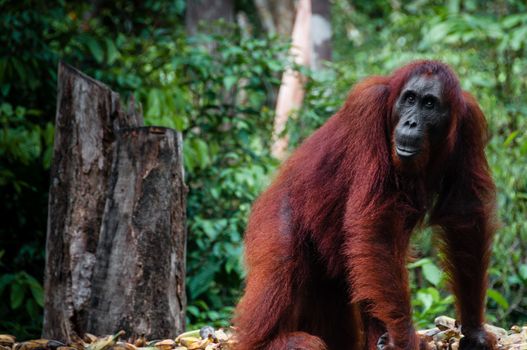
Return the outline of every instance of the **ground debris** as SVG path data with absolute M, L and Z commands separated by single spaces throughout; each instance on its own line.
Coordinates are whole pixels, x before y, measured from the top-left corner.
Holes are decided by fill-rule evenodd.
M 174 339 L 148 339 L 143 335 L 131 338 L 126 341 L 120 340 L 126 333 L 121 331 L 113 335 L 99 337 L 88 333 L 82 338 L 71 344 L 64 344 L 55 340 L 40 339 L 21 342 L 17 343 L 15 337 L 7 334 L 0 334 L 0 350 L 234 350 L 234 346 L 238 341 L 235 335 L 235 329 L 231 327 L 217 330 L 210 326 L 206 326 L 199 329 L 183 332 Z M 419 335 L 426 340 L 431 350 L 459 350 L 459 342 L 462 337 L 459 325 L 456 320 L 447 316 L 436 317 L 434 328 L 418 331 Z M 485 325 L 486 330 L 494 335 L 498 341 L 497 350 L 527 350 L 527 325 L 522 326 L 514 325 L 508 330 L 490 325 Z
M 417 331 L 421 337 L 425 338 L 428 343 L 429 348 L 433 350 L 455 350 L 459 349 L 459 342 L 462 337 L 461 330 L 456 320 L 447 316 L 440 316 L 435 319 L 435 327 L 431 329 Z M 509 331 L 492 325 L 486 324 L 485 329 L 496 337 L 498 344 L 497 349 L 502 350 L 527 350 L 527 325 L 522 327 L 515 325 L 511 327 Z
M 4 334 L 0 334 L 0 350 L 232 350 L 235 339 L 232 328 L 217 330 L 209 326 L 200 329 L 189 331 L 181 334 L 174 339 L 164 339 L 148 340 L 144 335 L 124 341 L 120 339 L 125 335 L 125 331 L 120 331 L 113 335 L 98 337 L 92 334 L 86 333 L 83 338 L 77 340 L 71 344 L 65 344 L 59 341 L 43 339 L 30 340 L 17 343 L 15 336 Z

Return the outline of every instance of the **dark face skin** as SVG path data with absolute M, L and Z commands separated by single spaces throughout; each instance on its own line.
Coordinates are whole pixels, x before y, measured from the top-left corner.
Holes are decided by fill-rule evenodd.
M 395 131 L 395 150 L 399 158 L 403 160 L 409 160 L 418 156 L 425 147 L 428 141 L 432 146 L 446 136 L 446 128 L 450 115 L 448 107 L 442 93 L 442 82 L 435 76 L 427 76 L 424 75 L 411 78 L 403 88 L 394 106 L 394 112 L 399 118 Z

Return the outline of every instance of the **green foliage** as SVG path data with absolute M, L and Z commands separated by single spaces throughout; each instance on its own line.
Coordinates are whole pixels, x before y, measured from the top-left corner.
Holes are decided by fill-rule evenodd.
M 224 325 L 230 319 L 229 315 L 240 293 L 243 272 L 240 262 L 242 251 L 242 237 L 251 204 L 267 183 L 268 175 L 275 169 L 276 163 L 270 156 L 271 131 L 274 115 L 272 111 L 274 100 L 273 94 L 280 82 L 278 73 L 284 69 L 283 55 L 288 47 L 273 39 L 246 39 L 235 35 L 233 36 L 194 38 L 192 47 L 184 60 L 178 60 L 175 73 L 184 82 L 187 101 L 183 103 L 186 129 L 183 129 L 185 142 L 184 152 L 189 190 L 188 203 L 189 230 L 188 253 L 188 295 L 190 302 L 188 315 L 191 323 L 198 325 L 205 323 Z M 207 41 L 212 41 L 215 47 L 211 54 L 207 49 Z
M 433 322 L 436 316 L 444 314 L 451 309 L 454 299 L 452 295 L 446 295 L 442 290 L 445 286 L 445 275 L 432 259 L 428 258 L 422 258 L 409 264 L 408 267 L 413 278 L 411 287 L 412 291 L 412 305 L 414 313 L 414 319 L 418 327 L 423 328 L 429 328 L 434 326 Z
M 2 321 L 2 326 L 16 331 L 16 332 L 26 336 L 40 332 L 42 317 L 42 308 L 44 304 L 44 296 L 41 282 L 24 271 L 13 273 L 8 273 L 0 275 L 0 294 L 6 302 L 1 303 L 0 308 L 0 314 L 9 314 L 13 317 Z M 0 251 L 0 268 L 4 265 L 1 258 L 5 255 L 5 250 Z M 29 321 L 25 317 L 26 315 L 30 317 Z
M 56 69 L 57 55 L 42 37 L 51 27 L 54 13 L 43 11 L 44 3 L 35 2 L 30 6 L 14 1 L 0 1 L 0 43 L 0 142 L 0 194 L 2 198 L 2 224 L 0 228 L 0 299 L 6 302 L 0 303 L 0 329 L 25 337 L 40 334 L 42 307 L 42 271 L 44 259 L 44 239 L 45 235 L 48 177 L 47 171 L 50 161 L 53 128 L 51 122 L 54 111 L 55 98 L 54 93 L 56 84 L 54 77 Z

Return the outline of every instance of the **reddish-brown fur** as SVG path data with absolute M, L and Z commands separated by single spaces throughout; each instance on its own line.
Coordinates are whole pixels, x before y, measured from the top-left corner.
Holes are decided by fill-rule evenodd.
M 492 338 L 481 330 L 484 314 L 484 304 L 491 239 L 494 231 L 494 187 L 485 156 L 486 128 L 485 118 L 473 97 L 461 90 L 457 78 L 446 65 L 435 61 L 417 61 L 397 70 L 391 76 L 370 78 L 356 85 L 343 107 L 299 147 L 284 165 L 273 183 L 254 205 L 245 236 L 247 276 L 245 293 L 237 307 L 235 321 L 240 341 L 237 350 L 330 349 L 375 349 L 378 338 L 385 332 L 391 334 L 389 348 L 417 349 L 421 346 L 412 324 L 408 280 L 406 265 L 410 235 L 429 212 L 429 223 L 440 230 L 446 259 L 445 264 L 457 302 L 458 318 L 468 339 L 461 346 L 469 349 L 474 344 L 492 349 Z M 443 94 L 450 105 L 451 117 L 448 132 L 439 146 L 427 149 L 416 167 L 406 168 L 393 152 L 393 131 L 397 121 L 391 110 L 403 86 L 413 75 L 437 75 L 443 84 Z

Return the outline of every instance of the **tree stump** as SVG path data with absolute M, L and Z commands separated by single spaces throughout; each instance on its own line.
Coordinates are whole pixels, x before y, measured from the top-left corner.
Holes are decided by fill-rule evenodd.
M 119 95 L 103 84 L 60 62 L 58 76 L 58 92 L 55 137 L 49 197 L 45 276 L 45 299 L 43 333 L 44 337 L 68 342 L 88 331 L 88 326 L 103 334 L 114 333 L 122 324 L 130 326 L 126 330 L 129 336 L 140 332 L 130 320 L 133 315 L 112 313 L 114 305 L 97 324 L 94 314 L 100 315 L 99 306 L 96 302 L 99 292 L 120 294 L 123 304 L 142 305 L 140 313 L 149 308 L 148 321 L 140 330 L 157 327 L 156 331 L 167 335 L 182 331 L 184 326 L 181 314 L 185 308 L 184 285 L 184 253 L 186 237 L 184 227 L 185 207 L 180 135 L 174 132 L 158 128 L 139 128 L 142 124 L 142 117 L 133 106 L 126 113 L 120 104 Z M 115 279 L 108 271 L 117 271 L 123 262 L 111 259 L 123 254 L 119 239 L 127 239 L 129 251 L 135 254 L 126 261 L 141 267 L 143 281 L 139 281 L 140 277 Z M 129 168 L 127 176 L 138 186 L 117 194 L 113 192 L 118 181 L 124 181 L 123 164 L 125 160 L 139 166 Z M 134 300 L 126 299 L 149 287 L 157 299 Z M 122 226 L 130 222 L 134 225 L 131 233 L 141 232 L 141 239 L 123 236 Z M 152 278 L 166 278 L 155 282 L 164 283 L 164 302 L 158 285 L 150 285 Z M 137 154 L 127 154 L 123 160 L 117 159 L 123 149 Z M 118 217 L 109 217 L 111 210 L 123 210 Z M 147 213 L 152 222 L 136 221 Z M 147 255 L 144 243 L 149 245 L 153 255 Z M 174 321 L 166 321 L 166 314 L 174 315 Z M 141 173 L 148 168 L 152 170 L 151 174 Z M 126 294 L 123 290 L 133 290 L 134 294 Z M 115 200 L 121 201 L 116 209 Z M 132 202 L 136 207 L 125 206 Z M 140 147 L 136 142 L 146 142 Z
M 174 337 L 184 329 L 184 307 L 186 303 L 184 291 L 185 261 L 185 196 L 183 179 L 181 135 L 169 129 L 155 127 L 126 129 L 120 132 L 112 172 L 108 199 L 106 205 L 96 259 L 97 263 L 93 278 L 92 301 L 88 319 L 87 329 L 93 334 L 103 334 L 123 328 L 129 334 L 144 334 L 150 339 Z

